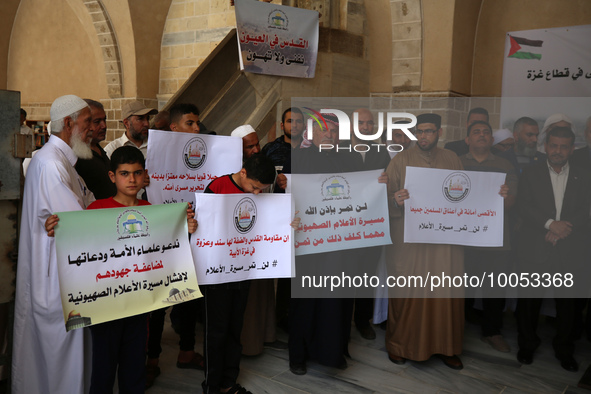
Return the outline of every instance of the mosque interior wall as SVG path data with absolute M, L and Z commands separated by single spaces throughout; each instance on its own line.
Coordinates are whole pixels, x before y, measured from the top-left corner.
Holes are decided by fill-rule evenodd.
M 124 131 L 119 121 L 121 104 L 127 100 L 140 99 L 153 106 L 161 105 L 174 95 L 235 24 L 234 9 L 228 0 L 53 0 L 3 0 L 0 6 L 0 44 L 0 88 L 22 91 L 22 106 L 28 111 L 30 120 L 49 120 L 49 105 L 59 95 L 71 93 L 100 100 L 105 104 L 109 121 L 108 141 L 116 137 Z M 281 97 L 341 95 L 345 96 L 366 95 L 391 101 L 400 96 L 429 97 L 498 96 L 501 92 L 502 64 L 505 35 L 508 31 L 587 24 L 591 23 L 591 2 L 583 0 L 481 0 L 274 0 L 273 2 L 319 10 L 323 34 L 316 78 L 304 81 L 285 78 L 282 83 Z M 446 139 L 461 138 L 460 125 L 449 124 Z

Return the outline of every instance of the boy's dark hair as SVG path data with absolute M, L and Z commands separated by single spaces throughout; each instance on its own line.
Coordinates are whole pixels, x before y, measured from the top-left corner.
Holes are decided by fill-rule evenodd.
M 27 113 L 26 110 L 25 110 L 22 108 L 20 108 L 20 115 L 25 117 L 25 118 L 27 117 Z
M 302 112 L 299 108 L 295 107 L 290 107 L 285 110 L 282 115 L 282 123 L 285 123 L 285 118 L 287 113 L 290 112 L 296 113 L 302 115 L 303 118 L 304 116 Z
M 261 153 L 256 153 L 258 154 L 253 154 L 250 158 L 246 159 L 243 165 L 243 169 L 245 169 L 247 178 L 257 181 L 263 184 L 271 184 L 275 181 L 276 172 L 275 167 L 272 160 L 267 156 Z
M 145 160 L 142 152 L 138 148 L 131 146 L 123 146 L 116 149 L 111 156 L 110 161 L 110 168 L 113 173 L 116 173 L 117 168 L 122 164 L 132 164 L 139 163 L 145 170 Z
M 575 140 L 575 135 L 571 128 L 567 126 L 557 126 L 559 127 L 550 128 L 547 132 L 545 140 L 546 143 L 548 143 L 551 136 L 561 138 L 567 138 L 571 139 L 571 145 L 573 145 Z
M 194 104 L 186 103 L 177 103 L 171 107 L 169 111 L 170 113 L 170 123 L 175 123 L 179 122 L 183 115 L 187 114 L 192 113 L 199 116 L 199 112 L 198 108 Z
M 487 122 L 483 121 L 475 121 L 468 127 L 467 131 L 467 135 L 469 136 L 471 131 L 474 126 L 479 125 L 485 125 L 488 127 L 492 135 L 492 129 L 491 125 Z

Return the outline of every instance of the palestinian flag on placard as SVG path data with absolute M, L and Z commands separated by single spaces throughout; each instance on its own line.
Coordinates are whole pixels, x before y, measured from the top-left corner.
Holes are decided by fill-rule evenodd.
M 533 47 L 531 48 L 524 48 L 530 50 L 536 47 L 541 48 L 543 43 L 543 40 L 532 40 L 524 38 L 509 35 L 510 41 L 511 46 L 509 52 L 508 57 L 522 59 L 536 59 L 541 60 L 542 55 L 538 53 L 534 53 L 530 52 L 522 51 L 522 46 Z

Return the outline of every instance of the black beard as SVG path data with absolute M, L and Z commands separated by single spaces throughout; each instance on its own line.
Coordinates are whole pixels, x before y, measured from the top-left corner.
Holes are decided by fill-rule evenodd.
M 420 150 L 425 151 L 425 152 L 430 151 L 435 147 L 436 147 L 438 142 L 438 138 L 436 138 L 435 141 L 425 147 L 426 148 L 421 147 L 421 145 L 417 143 L 416 145 L 418 146 Z

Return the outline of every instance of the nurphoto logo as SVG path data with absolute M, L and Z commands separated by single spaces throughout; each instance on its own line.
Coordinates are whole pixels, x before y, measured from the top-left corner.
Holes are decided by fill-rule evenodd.
M 307 107 L 303 107 L 308 111 L 305 112 L 309 117 L 307 122 L 306 135 L 310 141 L 313 137 L 313 128 L 316 123 L 321 129 L 328 129 L 328 125 L 322 114 L 330 114 L 335 115 L 338 119 L 338 127 L 339 131 L 338 138 L 339 142 L 347 141 L 351 141 L 351 129 L 358 140 L 368 142 L 354 145 L 332 144 L 321 144 L 318 147 L 319 151 L 336 149 L 338 151 L 342 150 L 360 152 L 367 152 L 372 149 L 377 150 L 385 149 L 389 152 L 399 152 L 404 149 L 402 145 L 393 143 L 387 144 L 374 142 L 380 139 L 385 131 L 386 133 L 387 141 L 391 141 L 394 130 L 400 130 L 412 141 L 418 140 L 410 130 L 415 126 L 417 121 L 416 116 L 410 113 L 400 112 L 377 112 L 378 127 L 374 134 L 363 134 L 359 129 L 359 116 L 358 112 L 353 112 L 352 117 L 352 128 L 350 118 L 345 112 L 335 109 L 321 109 L 319 112 Z

